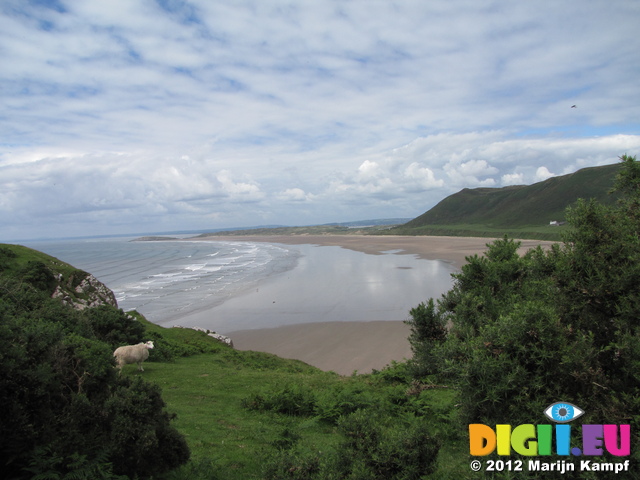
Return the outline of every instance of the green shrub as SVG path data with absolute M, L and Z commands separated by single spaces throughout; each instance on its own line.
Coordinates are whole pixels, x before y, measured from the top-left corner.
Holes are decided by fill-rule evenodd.
M 0 289 L 0 429 L 0 463 L 3 475 L 9 478 L 35 477 L 42 478 L 113 478 L 118 475 L 143 478 L 160 475 L 188 460 L 189 452 L 185 440 L 170 423 L 172 416 L 165 412 L 159 388 L 139 380 L 133 381 L 117 375 L 113 365 L 112 347 L 100 337 L 132 334 L 124 325 L 122 312 L 110 307 L 77 311 L 64 305 L 21 278 L 4 275 L 0 279 L 4 288 Z M 114 327 L 97 332 L 92 328 L 97 325 Z M 27 270 L 33 272 L 43 271 L 30 265 Z
M 391 417 L 381 410 L 362 409 L 341 417 L 338 422 L 338 428 L 344 439 L 335 449 L 320 451 L 306 447 L 282 450 L 272 456 L 266 464 L 264 475 L 264 479 L 286 479 L 305 480 L 336 479 L 391 480 L 417 480 L 435 471 L 438 452 L 440 447 L 439 442 L 427 433 L 426 425 L 421 420 L 410 417 Z
M 204 349 L 194 345 L 183 342 L 175 341 L 167 338 L 159 332 L 153 331 L 147 333 L 145 336 L 154 342 L 154 349 L 150 351 L 149 361 L 156 362 L 169 362 L 181 357 L 185 357 L 202 353 Z
M 12 260 L 16 258 L 17 254 L 12 250 L 8 248 L 4 247 L 0 247 L 0 272 L 4 271 L 5 269 L 9 268 L 12 263 Z
M 319 393 L 316 408 L 316 415 L 323 420 L 332 423 L 336 423 L 341 416 L 350 414 L 358 410 L 380 405 L 384 402 L 384 398 L 361 385 L 351 385 L 347 386 L 341 385 L 330 389 L 324 390 Z
M 39 290 L 51 293 L 55 288 L 56 280 L 50 269 L 42 262 L 32 260 L 22 267 L 19 273 L 24 281 L 30 284 Z
M 104 407 L 106 415 L 105 419 L 109 426 L 108 442 L 115 473 L 127 474 L 131 477 L 136 475 L 146 478 L 156 476 L 183 464 L 189 459 L 190 453 L 184 437 L 169 424 L 173 417 L 164 411 L 165 404 L 161 396 L 160 387 L 136 377 L 132 380 L 127 377 L 120 379 L 120 384 L 106 401 Z
M 386 480 L 402 480 L 419 479 L 435 470 L 437 457 L 440 447 L 439 442 L 428 434 L 428 429 L 422 420 L 411 418 L 406 419 L 385 417 L 366 410 L 359 410 L 352 414 L 341 418 L 338 425 L 346 440 L 339 450 L 339 465 L 344 466 L 344 472 L 349 474 L 351 478 L 364 478 Z
M 287 449 L 283 450 L 279 450 L 266 461 L 262 478 L 265 480 L 313 480 L 329 478 L 323 470 L 323 457 L 321 453 L 313 450 L 293 451 Z
M 414 375 L 419 377 L 436 373 L 439 369 L 441 360 L 437 353 L 434 353 L 436 349 L 446 338 L 446 330 L 443 318 L 437 314 L 435 303 L 433 299 L 429 299 L 427 303 L 421 303 L 416 307 L 410 310 L 411 319 L 404 322 L 411 327 L 411 333 L 409 337 L 409 341 L 412 346 L 413 356 L 413 360 L 410 364 Z
M 400 362 L 393 360 L 390 363 L 380 370 L 373 369 L 372 373 L 372 377 L 385 383 L 394 383 L 405 384 L 410 382 L 412 378 L 412 371 L 408 362 L 404 361 Z
M 287 385 L 274 391 L 251 395 L 242 400 L 242 405 L 246 408 L 253 410 L 264 411 L 271 411 L 277 413 L 298 416 L 312 416 L 315 412 L 316 400 L 310 388 L 303 385 L 294 384 L 292 385 Z
M 85 309 L 83 312 L 92 330 L 95 337 L 107 343 L 114 349 L 119 346 L 136 344 L 143 341 L 145 329 L 143 325 L 136 320 L 131 320 L 127 314 L 121 310 L 105 305 L 101 306 Z
M 613 187 L 622 194 L 616 207 L 582 199 L 567 210 L 569 225 L 563 237 L 565 242 L 546 251 L 539 248 L 521 256 L 517 253 L 519 242 L 505 237 L 490 244 L 484 256 L 467 257 L 468 262 L 454 278 L 453 288 L 438 300 L 414 309 L 411 341 L 417 378 L 430 374 L 458 388 L 462 423 L 536 423 L 547 405 L 560 400 L 573 402 L 587 411 L 582 421 L 589 423 L 631 423 L 632 433 L 639 429 L 640 387 L 636 379 L 640 366 L 639 327 L 640 307 L 640 208 L 640 166 L 635 158 L 622 156 L 623 165 Z M 440 338 L 438 328 L 447 322 L 452 326 L 444 339 Z
M 74 453 L 65 458 L 58 456 L 47 448 L 37 448 L 29 466 L 24 470 L 34 475 L 31 480 L 128 480 L 129 477 L 122 475 L 117 475 L 113 473 L 113 467 L 104 454 L 92 460 L 85 455 Z
M 288 450 L 292 448 L 302 437 L 292 429 L 288 427 L 283 429 L 277 439 L 271 442 L 271 445 L 280 450 Z

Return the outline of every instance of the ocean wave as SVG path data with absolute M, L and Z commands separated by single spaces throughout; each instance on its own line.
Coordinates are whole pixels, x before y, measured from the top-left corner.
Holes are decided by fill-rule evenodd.
M 267 244 L 259 245 L 255 244 L 229 243 L 215 244 L 216 251 L 211 252 L 211 246 L 202 247 L 200 243 L 189 258 L 190 262 L 181 264 L 171 260 L 165 264 L 159 263 L 154 267 L 158 270 L 143 278 L 133 279 L 119 287 L 117 297 L 122 299 L 118 304 L 125 309 L 138 309 L 152 320 L 162 320 L 179 312 L 183 314 L 191 309 L 195 309 L 204 302 L 208 304 L 221 303 L 238 290 L 247 288 L 286 266 L 292 267 L 293 251 Z
M 295 266 L 299 253 L 294 249 L 266 243 L 228 241 L 220 242 L 184 241 L 144 242 L 130 242 L 125 239 L 102 239 L 94 241 L 61 241 L 39 245 L 38 249 L 91 273 L 113 290 L 119 306 L 125 310 L 138 310 L 153 321 L 169 318 L 177 311 L 182 312 L 203 308 L 204 304 L 210 305 L 222 303 L 237 292 L 250 288 L 265 278 L 288 270 Z

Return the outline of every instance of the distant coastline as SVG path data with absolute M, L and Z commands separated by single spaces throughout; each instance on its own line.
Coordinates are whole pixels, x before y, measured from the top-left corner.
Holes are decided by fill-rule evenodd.
M 176 237 L 156 236 L 142 236 L 144 237 L 139 237 L 132 240 L 130 241 L 132 242 L 153 241 L 176 241 L 181 239 Z

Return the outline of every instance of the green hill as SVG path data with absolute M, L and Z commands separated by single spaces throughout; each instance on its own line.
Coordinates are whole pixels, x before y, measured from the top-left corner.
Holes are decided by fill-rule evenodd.
M 616 174 L 620 168 L 619 164 L 586 168 L 571 174 L 555 177 L 527 186 L 511 186 L 500 188 L 486 188 L 464 189 L 446 198 L 424 214 L 399 227 L 392 229 L 390 233 L 415 234 L 434 234 L 498 236 L 508 233 L 521 237 L 544 238 L 553 238 L 559 234 L 559 228 L 548 224 L 552 221 L 563 221 L 566 208 L 580 198 L 594 198 L 605 204 L 613 203 L 616 197 L 607 193 L 611 188 Z

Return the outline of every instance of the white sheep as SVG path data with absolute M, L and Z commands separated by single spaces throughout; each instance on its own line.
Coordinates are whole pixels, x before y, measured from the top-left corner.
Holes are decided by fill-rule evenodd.
M 154 345 L 152 341 L 148 341 L 148 342 L 135 345 L 130 345 L 118 347 L 114 352 L 113 355 L 120 371 L 125 364 L 138 363 L 138 371 L 144 371 L 142 364 L 149 356 L 149 349 L 153 349 Z

